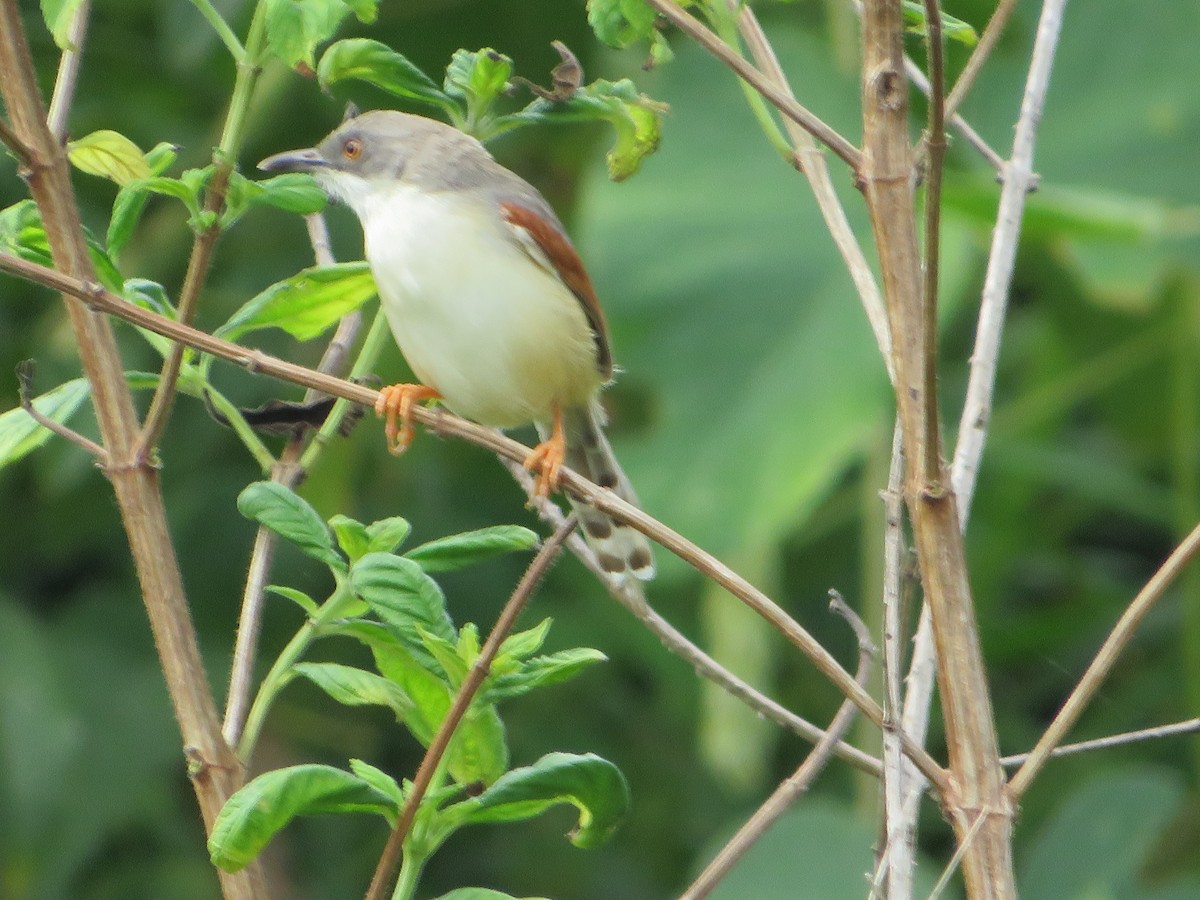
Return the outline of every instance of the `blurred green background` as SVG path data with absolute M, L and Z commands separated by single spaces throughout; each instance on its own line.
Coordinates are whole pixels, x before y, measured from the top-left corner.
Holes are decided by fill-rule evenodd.
M 343 28 L 388 42 L 438 79 L 453 49 L 492 46 L 513 57 L 521 75 L 545 83 L 557 38 L 577 51 L 590 78 L 627 76 L 671 107 L 661 151 L 625 184 L 605 180 L 601 128 L 528 129 L 497 143 L 495 154 L 542 188 L 567 219 L 607 308 L 622 376 L 608 395 L 614 443 L 648 510 L 760 583 L 845 660 L 853 659 L 850 635 L 826 611 L 825 592 L 835 587 L 877 624 L 881 515 L 892 415 L 885 377 L 863 314 L 802 179 L 769 151 L 728 72 L 675 36 L 676 62 L 642 73 L 638 54 L 603 51 L 588 32 L 582 0 L 383 3 L 377 26 Z M 998 379 L 996 412 L 967 537 L 973 583 L 1004 753 L 1030 747 L 1125 604 L 1200 515 L 1200 101 L 1200 1 L 1090 2 L 1070 5 L 1035 156 L 1042 189 L 1031 197 Z M 214 898 L 218 893 L 110 488 L 84 454 L 56 440 L 0 475 L 0 898 Z M 585 853 L 562 839 L 572 820 L 565 811 L 522 825 L 461 832 L 428 869 L 423 897 L 471 883 L 556 898 L 663 898 L 677 894 L 720 842 L 803 756 L 806 745 L 719 699 L 567 559 L 556 568 L 525 618 L 555 617 L 550 649 L 592 645 L 612 657 L 577 680 L 506 708 L 515 765 L 552 750 L 597 751 L 625 770 L 635 799 L 631 819 L 608 846 Z M 1022 897 L 1200 897 L 1200 741 L 1188 737 L 1053 762 L 1025 799 L 1016 832 Z M 97 2 L 70 130 L 118 129 L 145 149 L 164 139 L 180 145 L 183 165 L 203 165 L 216 141 L 233 76 L 227 55 L 195 9 L 183 0 Z M 232 435 L 183 397 L 162 444 L 164 494 L 214 689 L 222 700 L 252 528 L 234 509 L 237 492 L 260 474 Z M 326 455 L 301 492 L 325 515 L 408 516 L 419 540 L 490 524 L 531 521 L 508 474 L 478 449 L 422 434 L 404 459 L 389 458 L 377 426 L 368 420 Z M 876 832 L 878 785 L 838 764 L 721 889 L 723 897 L 862 897 Z M 1153 612 L 1072 737 L 1090 737 L 1192 717 L 1200 706 L 1200 581 L 1193 572 Z M 731 602 L 660 552 L 661 575 L 649 591 L 656 608 L 791 708 L 820 722 L 830 718 L 839 698 L 813 669 Z M 944 220 L 943 404 L 953 438 L 998 188 L 979 156 L 953 141 Z M 799 98 L 855 140 L 859 120 L 855 20 L 843 0 L 802 0 L 760 7 Z M 258 766 L 362 757 L 401 777 L 415 771 L 420 748 L 381 711 L 347 710 L 300 684 L 285 693 L 259 749 Z M 377 818 L 299 820 L 269 850 L 269 864 L 297 900 L 360 896 L 385 837 Z M 222 238 L 198 323 L 212 329 L 261 288 L 311 263 L 300 219 L 260 209 Z M 78 375 L 77 353 L 58 300 L 7 276 L 0 281 L 0 410 L 16 406 L 16 362 L 36 358 L 40 391 Z M 277 66 L 263 72 L 241 168 L 277 150 L 313 143 L 339 121 L 346 98 L 371 108 L 388 100 L 364 87 L 323 96 L 312 81 Z M 1025 1 L 963 112 L 1002 155 L 1010 144 L 1039 5 Z M 153 202 L 121 265 L 177 293 L 191 239 L 177 204 Z M 456 620 L 490 624 L 524 564 L 514 557 L 443 579 Z M 221 365 L 217 382 L 246 406 L 299 392 Z M 324 570 L 285 547 L 273 579 L 321 595 Z M 948 854 L 949 831 L 930 804 L 921 824 L 929 884 Z M 79 174 L 85 220 L 102 235 L 114 186 Z M 26 17 L 44 91 L 53 83 L 57 54 L 31 2 Z M 299 623 L 290 604 L 269 606 L 262 648 L 268 660 Z M 361 233 L 349 212 L 330 211 L 339 259 L 361 255 Z M 129 328 L 118 325 L 129 369 L 156 367 L 156 357 Z M 25 196 L 11 159 L 0 160 L 0 207 Z M 321 349 L 267 336 L 267 350 L 313 364 Z M 945 7 L 981 29 L 994 3 L 960 0 Z M 860 200 L 835 159 L 835 179 L 865 240 Z M 244 32 L 250 4 L 234 0 L 217 5 Z M 378 373 L 387 381 L 406 374 L 394 350 Z

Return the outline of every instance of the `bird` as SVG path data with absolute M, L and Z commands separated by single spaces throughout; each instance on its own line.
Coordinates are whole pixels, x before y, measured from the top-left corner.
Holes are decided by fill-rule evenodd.
M 536 477 L 535 495 L 543 499 L 556 489 L 564 465 L 636 506 L 639 502 L 605 435 L 600 393 L 613 379 L 614 365 L 606 319 L 590 278 L 560 219 L 535 187 L 496 161 L 479 140 L 438 120 L 390 109 L 351 114 L 315 147 L 276 153 L 258 164 L 265 173 L 308 172 L 329 196 L 348 205 L 362 225 L 366 257 L 392 334 L 419 383 L 390 385 L 382 389 L 375 410 L 386 419 L 385 432 L 392 453 L 404 452 L 414 436 L 411 419 L 415 404 L 435 399 L 460 416 L 503 430 L 533 423 L 541 439 L 523 463 Z M 616 578 L 652 579 L 656 571 L 648 539 L 586 503 L 571 498 L 584 536 L 603 570 Z

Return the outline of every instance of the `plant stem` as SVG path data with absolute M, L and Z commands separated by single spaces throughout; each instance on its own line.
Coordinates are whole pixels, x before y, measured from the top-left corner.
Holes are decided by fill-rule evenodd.
M 190 0 L 193 4 L 214 30 L 229 51 L 235 63 L 239 65 L 243 63 L 246 57 L 246 50 L 223 18 L 209 0 Z

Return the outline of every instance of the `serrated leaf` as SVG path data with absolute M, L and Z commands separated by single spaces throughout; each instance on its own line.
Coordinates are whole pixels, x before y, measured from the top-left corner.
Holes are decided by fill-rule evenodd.
M 351 80 L 364 81 L 397 96 L 418 101 L 445 109 L 457 108 L 452 100 L 423 72 L 405 57 L 379 41 L 362 38 L 352 38 L 336 42 L 325 51 L 317 68 L 317 77 L 321 86 L 327 89 L 338 81 Z
M 282 484 L 268 480 L 249 484 L 239 495 L 237 502 L 239 513 L 258 522 L 297 545 L 305 554 L 339 570 L 345 570 L 345 562 L 334 548 L 330 533 L 323 520 L 308 503 Z
M 269 592 L 290 600 L 300 607 L 309 617 L 315 617 L 319 612 L 319 606 L 308 594 L 296 589 L 284 586 L 269 585 L 265 588 Z
M 325 765 L 301 765 L 268 772 L 257 777 L 234 794 L 225 804 L 214 823 L 208 846 L 212 863 L 225 871 L 236 872 L 253 860 L 272 838 L 296 816 L 353 812 L 372 812 L 383 816 L 393 826 L 400 809 L 394 799 L 357 775 Z
M 328 520 L 328 524 L 333 530 L 339 545 L 352 563 L 370 551 L 370 539 L 366 528 L 361 522 L 340 514 L 332 517 Z
M 619 769 L 609 761 L 593 754 L 580 755 L 551 752 L 531 766 L 511 770 L 503 775 L 489 788 L 477 797 L 451 807 L 463 824 L 526 820 L 553 806 L 564 803 L 574 804 L 580 813 L 577 827 L 568 835 L 572 843 L 583 848 L 596 846 L 609 838 L 627 812 L 630 800 L 627 784 Z
M 69 32 L 75 14 L 83 0 L 41 0 L 41 6 L 43 17 L 56 45 L 63 50 L 70 50 Z
M 107 178 L 122 186 L 126 186 L 143 179 L 151 177 L 152 173 L 143 153 L 130 139 L 113 130 L 98 130 L 67 144 L 68 157 L 75 167 L 86 173 Z
M 481 696 L 490 702 L 497 702 L 526 694 L 537 689 L 569 680 L 590 666 L 608 660 L 604 653 L 590 648 L 577 648 L 531 659 L 525 662 L 516 670 L 493 674 L 487 680 Z
M 302 63 L 311 68 L 315 65 L 314 54 L 317 46 L 329 39 L 351 9 L 341 0 L 266 0 L 266 17 L 267 39 L 269 50 L 290 68 Z
M 229 340 L 236 340 L 250 332 L 272 327 L 281 328 L 299 340 L 310 340 L 336 324 L 341 317 L 356 309 L 376 294 L 375 284 L 368 265 L 364 260 L 310 268 L 271 286 L 246 303 L 215 333 Z
M 509 525 L 502 525 L 443 537 L 418 546 L 407 552 L 404 557 L 417 562 L 426 572 L 437 572 L 459 569 L 499 554 L 536 548 L 540 540 L 536 533 L 524 527 Z
M 39 424 L 23 409 L 19 407 L 0 414 L 0 468 L 15 462 L 42 445 L 53 434 L 50 430 Z M 65 383 L 33 399 L 32 404 L 38 412 L 56 422 L 66 423 L 89 396 L 90 388 L 87 379 L 80 378 Z
M 401 722 L 414 703 L 397 684 L 379 675 L 355 667 L 332 663 L 297 663 L 293 667 L 297 673 L 311 681 L 337 702 L 349 706 L 378 705 L 390 708 Z
M 422 647 L 418 627 L 430 634 L 451 643 L 456 639 L 457 633 L 446 609 L 445 598 L 440 588 L 414 561 L 384 553 L 369 553 L 356 562 L 350 573 L 350 586 L 394 633 L 416 650 Z
M 369 540 L 369 552 L 376 552 L 391 553 L 399 547 L 411 532 L 411 525 L 406 519 L 397 516 L 385 518 L 372 523 L 367 526 L 367 532 Z
M 504 725 L 494 707 L 489 704 L 480 705 L 476 703 L 470 708 L 456 731 L 447 750 L 447 768 L 456 782 L 465 785 L 479 783 L 490 786 L 501 777 L 507 768 L 509 758 Z

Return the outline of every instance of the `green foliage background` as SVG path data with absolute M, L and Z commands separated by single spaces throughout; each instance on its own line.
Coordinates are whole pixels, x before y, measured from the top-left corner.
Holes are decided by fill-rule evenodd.
M 621 186 L 605 180 L 601 129 L 528 130 L 496 143 L 496 154 L 541 187 L 569 220 L 608 310 L 623 376 L 609 395 L 614 442 L 649 511 L 746 572 L 849 660 L 852 641 L 825 611 L 824 592 L 833 586 L 876 619 L 879 531 L 892 416 L 885 379 L 862 312 L 801 179 L 770 152 L 725 70 L 678 39 L 675 63 L 640 74 L 636 55 L 603 53 L 588 32 L 581 1 L 384 3 L 377 26 L 344 28 L 390 43 L 436 77 L 456 47 L 496 46 L 537 82 L 557 60 L 548 43 L 561 38 L 579 54 L 590 77 L 632 75 L 644 91 L 671 104 L 662 150 Z M 1070 6 L 1035 157 L 1043 188 L 1031 198 L 1005 339 L 993 425 L 967 541 L 1004 753 L 1028 749 L 1128 599 L 1200 514 L 1200 94 L 1200 2 L 1151 0 L 1139 5 L 1095 0 Z M 0 890 L 2 898 L 213 898 L 218 894 L 114 504 L 105 481 L 81 452 L 56 440 L 0 475 Z M 562 840 L 570 815 L 461 833 L 429 869 L 427 896 L 470 883 L 559 898 L 660 898 L 676 894 L 718 840 L 803 756 L 803 744 L 712 698 L 569 560 L 554 570 L 526 621 L 554 616 L 553 647 L 596 646 L 613 660 L 507 714 L 514 763 L 528 763 L 550 750 L 595 751 L 622 766 L 635 798 L 632 818 L 610 845 L 583 853 Z M 1200 819 L 1195 812 L 1200 743 L 1189 737 L 1053 763 L 1025 801 L 1016 833 L 1023 896 L 1171 898 L 1200 895 Z M 204 165 L 215 142 L 234 73 L 217 39 L 184 0 L 96 3 L 71 133 L 113 128 L 147 148 L 164 139 L 180 145 L 184 165 Z M 235 513 L 237 492 L 260 474 L 229 433 L 183 397 L 162 445 L 163 481 L 190 598 L 217 693 L 222 696 L 253 526 Z M 377 425 L 368 421 L 326 455 L 302 492 L 324 515 L 407 516 L 420 539 L 529 517 L 507 475 L 479 450 L 423 435 L 401 461 L 387 457 Z M 861 897 L 878 801 L 874 784 L 834 765 L 817 790 L 725 886 L 722 897 Z M 1075 734 L 1085 738 L 1194 716 L 1200 703 L 1200 581 L 1192 574 L 1160 604 Z M 827 720 L 838 698 L 810 668 L 672 560 L 662 558 L 653 604 L 803 715 Z M 943 393 L 951 431 L 961 396 L 997 188 L 978 156 L 953 142 L 945 224 Z M 854 30 L 846 3 L 803 0 L 762 10 L 799 97 L 853 138 L 858 117 Z M 380 712 L 344 709 L 300 684 L 283 696 L 259 751 L 262 766 L 362 757 L 399 776 L 413 772 L 419 756 Z M 302 900 L 358 895 L 385 838 L 375 819 L 301 820 L 270 851 L 269 864 Z M 198 323 L 210 329 L 263 287 L 311 263 L 301 221 L 276 210 L 256 210 L 222 240 Z M 77 356 L 59 304 L 42 289 L 0 280 L 0 409 L 16 406 L 16 362 L 37 359 L 39 391 L 78 376 Z M 240 168 L 274 151 L 313 143 L 338 121 L 347 96 L 368 108 L 386 101 L 365 87 L 324 98 L 311 81 L 277 66 L 264 71 Z M 993 146 L 1008 147 L 1039 4 L 1026 2 L 963 112 Z M 121 265 L 177 291 L 191 240 L 178 205 L 153 202 Z M 444 580 L 456 620 L 489 624 L 519 573 L 521 560 L 507 559 Z M 247 406 L 294 391 L 222 366 L 220 383 Z M 114 187 L 82 174 L 76 180 L 87 223 L 102 235 Z M 320 593 L 321 567 L 285 549 L 275 579 Z M 27 20 L 44 88 L 52 83 L 57 53 L 32 3 Z M 358 259 L 362 237 L 348 212 L 331 210 L 338 258 Z M 293 608 L 270 606 L 263 643 L 268 658 L 297 624 Z M 924 846 L 944 859 L 949 833 L 931 806 L 925 818 Z M 0 160 L 0 206 L 24 196 L 11 159 Z M 267 337 L 267 349 L 313 364 L 320 348 Z M 157 364 L 142 341 L 122 327 L 130 370 Z M 982 28 L 992 3 L 960 0 L 946 9 Z M 386 356 L 383 380 L 404 376 L 398 354 Z M 243 30 L 249 4 L 220 4 Z M 858 198 L 835 163 L 853 215 Z

